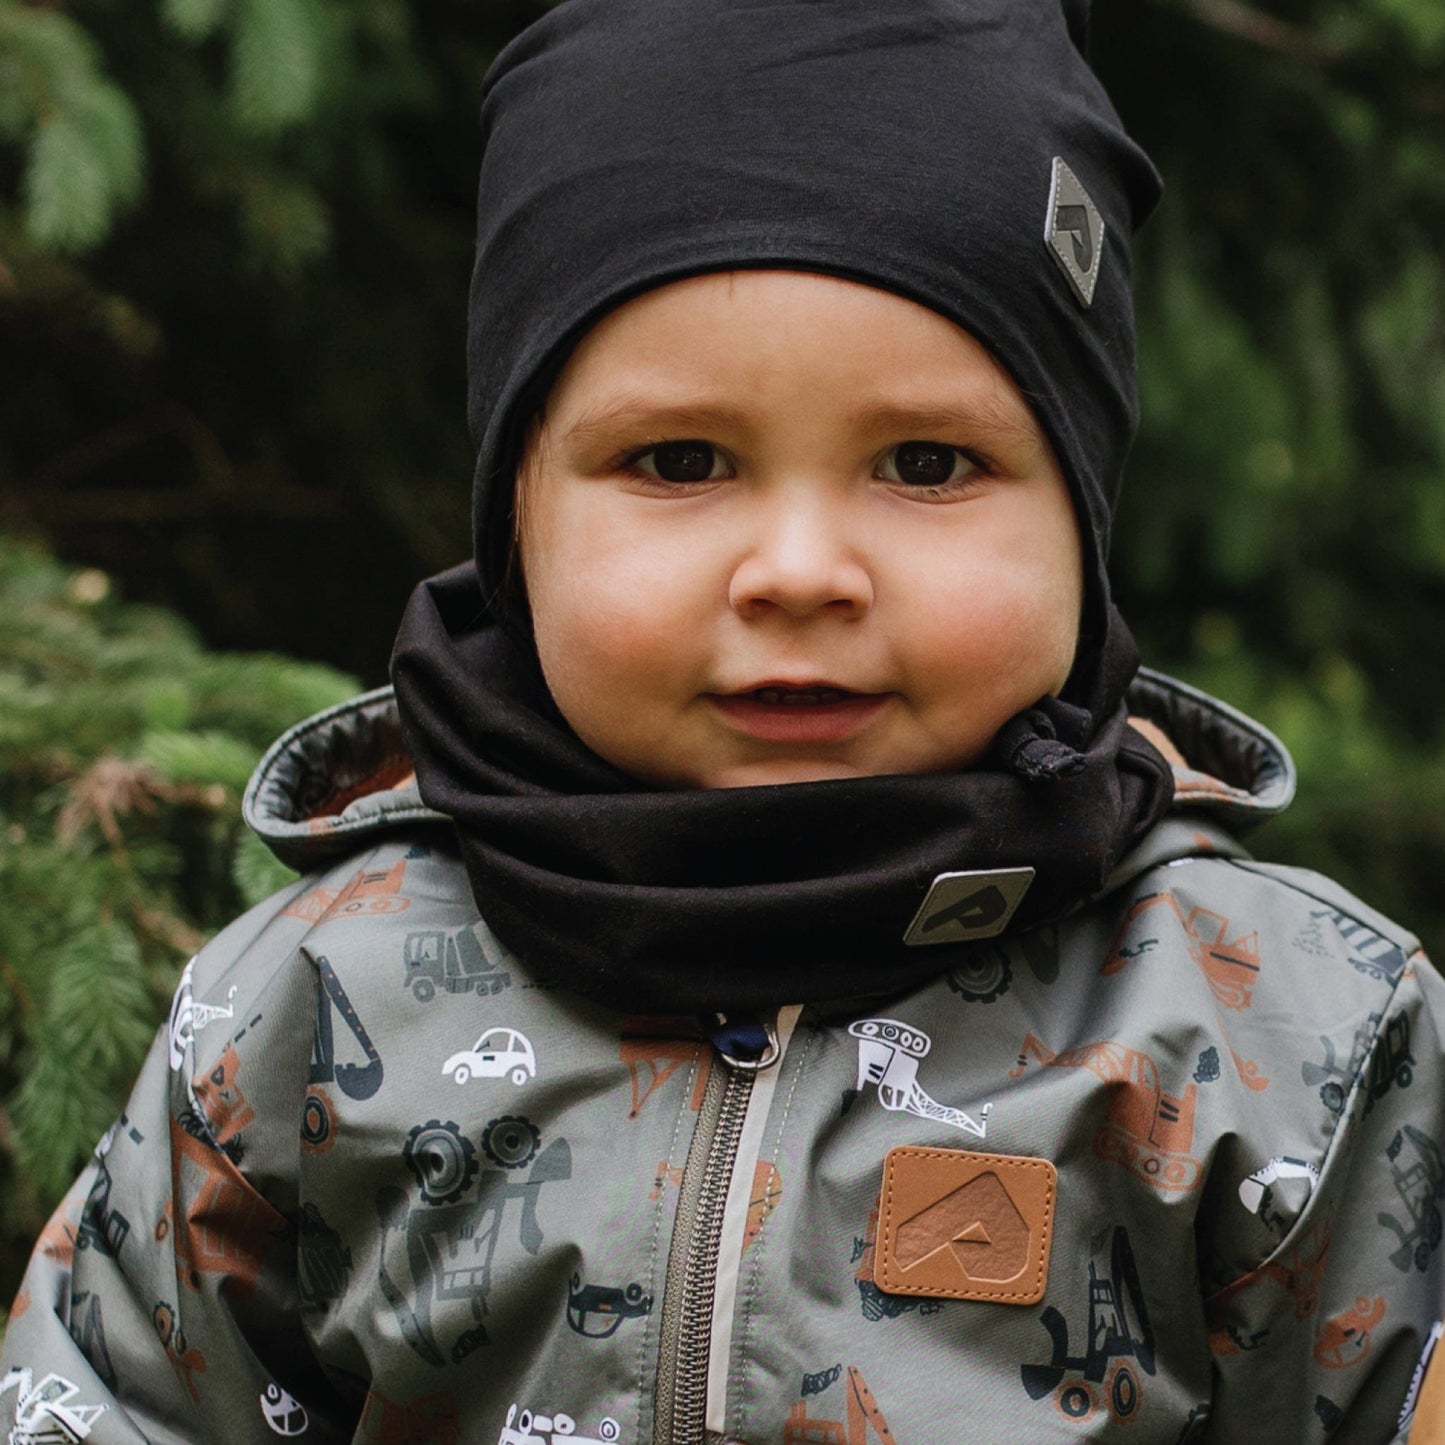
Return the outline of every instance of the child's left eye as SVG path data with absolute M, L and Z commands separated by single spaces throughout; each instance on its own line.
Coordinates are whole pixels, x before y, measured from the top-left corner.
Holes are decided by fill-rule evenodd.
M 979 469 L 974 461 L 958 447 L 932 441 L 910 440 L 891 447 L 880 465 L 881 479 L 915 487 L 941 487 L 964 479 Z

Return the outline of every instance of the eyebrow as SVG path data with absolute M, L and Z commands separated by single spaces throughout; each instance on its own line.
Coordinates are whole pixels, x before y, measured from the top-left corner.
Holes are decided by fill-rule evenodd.
M 1028 410 L 998 393 L 924 404 L 878 401 L 863 407 L 853 418 L 860 431 L 906 433 L 916 436 L 955 429 L 1034 441 L 1041 433 Z M 567 440 L 580 444 L 624 430 L 664 434 L 746 430 L 752 419 L 748 409 L 725 403 L 695 402 L 663 403 L 639 394 L 624 393 L 589 406 L 565 432 Z

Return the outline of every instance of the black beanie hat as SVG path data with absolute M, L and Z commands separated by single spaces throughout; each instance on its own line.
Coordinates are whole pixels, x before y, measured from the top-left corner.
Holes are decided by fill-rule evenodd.
M 1146 156 L 1129 138 L 1081 53 L 1085 0 L 665 0 L 567 0 L 504 48 L 485 77 L 478 238 L 468 320 L 469 418 L 478 453 L 473 496 L 474 553 L 484 599 L 502 597 L 511 539 L 510 507 L 522 428 L 584 331 L 627 297 L 694 273 L 746 267 L 784 267 L 827 273 L 892 290 L 951 318 L 980 340 L 1010 372 L 1047 431 L 1070 483 L 1084 536 L 1090 633 L 1102 632 L 1109 609 L 1104 566 L 1113 501 L 1137 421 L 1129 236 L 1157 202 L 1160 181 Z

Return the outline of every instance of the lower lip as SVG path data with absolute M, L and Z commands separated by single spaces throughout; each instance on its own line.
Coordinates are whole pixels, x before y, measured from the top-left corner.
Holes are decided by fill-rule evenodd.
M 786 705 L 762 702 L 751 696 L 713 695 L 710 699 L 715 709 L 737 730 L 759 740 L 784 743 L 827 743 L 843 741 L 858 731 L 875 716 L 887 701 L 887 695 L 858 695 L 823 704 Z

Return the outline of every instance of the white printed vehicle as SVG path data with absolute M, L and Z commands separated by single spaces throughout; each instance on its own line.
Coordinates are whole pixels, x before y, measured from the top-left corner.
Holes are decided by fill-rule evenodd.
M 106 1409 L 105 1405 L 86 1406 L 77 1402 L 79 1386 L 53 1372 L 34 1384 L 31 1370 L 26 1367 L 13 1367 L 0 1381 L 0 1397 L 15 1387 L 18 1395 L 14 1427 L 8 1434 L 7 1445 L 76 1445 L 90 1437 L 92 1428 Z
M 603 1420 L 595 1436 L 576 1435 L 576 1422 L 569 1415 L 559 1412 L 551 1416 L 525 1409 L 518 1414 L 518 1406 L 514 1402 L 509 1408 L 505 1424 L 498 1438 L 497 1445 L 557 1445 L 564 1439 L 568 1445 L 612 1445 L 620 1439 L 620 1424 L 609 1416 Z
M 532 1044 L 522 1032 L 504 1027 L 494 1027 L 483 1034 L 471 1049 L 458 1052 L 449 1057 L 443 1066 L 442 1073 L 451 1076 L 457 1084 L 466 1084 L 471 1078 L 508 1077 L 519 1087 L 536 1074 L 536 1061 Z

